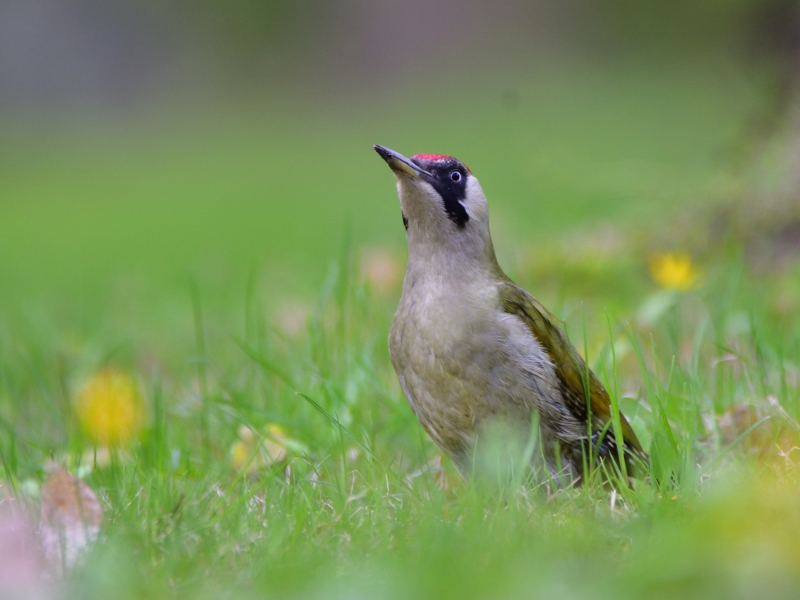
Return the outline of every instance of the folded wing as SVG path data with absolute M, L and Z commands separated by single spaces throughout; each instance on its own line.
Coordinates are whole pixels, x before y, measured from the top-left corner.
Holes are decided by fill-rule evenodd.
M 592 440 L 596 455 L 617 459 L 616 441 L 613 429 L 611 403 L 607 390 L 586 365 L 569 340 L 555 317 L 524 289 L 509 281 L 500 284 L 500 296 L 503 310 L 520 318 L 547 352 L 555 368 L 562 399 L 569 411 L 581 422 L 586 423 L 591 419 Z M 632 468 L 631 458 L 635 456 L 646 461 L 647 457 L 630 425 L 620 412 L 619 417 L 627 465 Z

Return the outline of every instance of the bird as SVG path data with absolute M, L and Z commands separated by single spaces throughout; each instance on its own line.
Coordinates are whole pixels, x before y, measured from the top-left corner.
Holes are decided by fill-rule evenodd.
M 373 148 L 394 172 L 409 254 L 399 303 L 389 331 L 389 352 L 401 389 L 425 431 L 465 478 L 474 472 L 479 441 L 494 435 L 502 440 L 520 437 L 526 445 L 533 437 L 538 440 L 541 471 L 560 488 L 583 483 L 590 468 L 603 464 L 629 477 L 647 461 L 647 456 L 624 414 L 613 410 L 608 392 L 568 339 L 560 321 L 535 298 L 506 275 L 497 261 L 490 233 L 488 203 L 479 181 L 464 163 L 446 154 L 416 154 L 410 158 L 377 144 Z

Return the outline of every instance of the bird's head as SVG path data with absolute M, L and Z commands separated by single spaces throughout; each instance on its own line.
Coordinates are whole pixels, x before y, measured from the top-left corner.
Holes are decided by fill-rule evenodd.
M 416 244 L 432 244 L 454 250 L 465 255 L 483 259 L 494 256 L 489 230 L 488 207 L 486 198 L 478 181 L 467 166 L 451 156 L 432 154 L 418 154 L 408 158 L 394 151 L 379 145 L 374 145 L 376 152 L 385 160 L 396 176 L 398 193 L 410 248 Z

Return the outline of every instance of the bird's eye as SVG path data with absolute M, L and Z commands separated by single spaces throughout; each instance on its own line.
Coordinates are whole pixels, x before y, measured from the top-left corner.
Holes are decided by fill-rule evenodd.
M 462 177 L 461 173 L 457 171 L 453 171 L 450 175 L 450 177 L 454 182 L 458 182 L 461 181 Z

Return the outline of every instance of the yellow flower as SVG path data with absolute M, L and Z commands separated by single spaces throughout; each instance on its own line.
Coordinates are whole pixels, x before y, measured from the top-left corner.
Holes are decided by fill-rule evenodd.
M 239 439 L 231 446 L 230 458 L 232 466 L 237 469 L 244 470 L 246 474 L 253 475 L 259 470 L 273 464 L 285 461 L 288 454 L 287 447 L 290 443 L 281 427 L 275 424 L 271 424 L 266 429 L 266 433 L 261 440 L 257 439 L 252 429 L 245 425 L 240 426 L 238 433 Z
M 652 278 L 662 287 L 666 289 L 685 291 L 694 286 L 698 279 L 698 271 L 687 253 L 674 253 L 669 252 L 652 256 L 649 262 L 649 268 Z
M 144 406 L 135 382 L 131 376 L 122 372 L 109 369 L 97 373 L 89 382 L 77 399 L 76 406 L 76 413 L 84 434 L 98 446 L 119 447 L 127 445 L 138 435 L 143 423 Z

